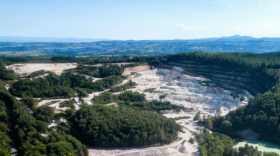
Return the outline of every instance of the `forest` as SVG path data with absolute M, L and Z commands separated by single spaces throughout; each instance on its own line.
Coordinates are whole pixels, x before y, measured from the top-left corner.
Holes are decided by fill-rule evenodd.
M 1 61 L 0 62 L 0 79 L 3 80 L 13 80 L 15 76 L 14 75 L 14 71 L 10 70 L 7 70 L 5 66 L 5 63 Z
M 280 111 L 280 94 L 277 94 L 269 92 L 262 95 L 259 95 L 253 98 L 249 101 L 248 105 L 241 107 L 234 111 L 232 111 L 227 115 L 225 117 L 219 116 L 208 118 L 203 122 L 210 128 L 214 130 L 217 129 L 221 131 L 226 134 L 234 134 L 238 131 L 242 131 L 246 129 L 251 129 L 256 133 L 260 134 L 259 139 L 275 143 L 280 144 L 280 134 L 279 130 L 280 116 L 279 117 Z
M 4 102 L 8 106 L 11 111 L 11 119 L 14 126 L 13 128 L 15 137 L 14 139 L 17 149 L 17 154 L 20 155 L 73 155 L 88 156 L 88 151 L 85 145 L 71 135 L 66 133 L 68 131 L 56 130 L 52 129 L 48 130 L 48 125 L 53 114 L 53 108 L 47 108 L 39 107 L 35 112 L 34 117 L 27 112 L 25 104 L 23 102 L 19 101 L 7 91 L 2 84 L 0 87 L 0 100 L 2 100 L 1 107 Z M 5 140 L 1 139 L 1 143 L 5 143 L 12 142 L 8 138 L 4 136 L 2 130 L 6 128 L 1 125 L 1 137 L 5 138 Z M 9 148 L 11 147 L 7 146 L 2 147 L 4 144 L 0 144 L 2 153 L 5 152 L 3 148 Z M 47 134 L 46 136 L 40 135 L 43 133 Z M 10 156 L 10 149 L 9 154 Z
M 199 143 L 199 149 L 201 156 L 279 156 L 279 154 L 272 152 L 262 152 L 252 146 L 248 146 L 248 144 L 245 145 L 245 147 L 239 147 L 239 149 L 233 148 L 235 141 L 229 137 L 225 135 L 221 134 L 211 133 L 206 129 L 204 129 L 202 133 L 195 133 L 197 139 Z
M 0 155 L 6 156 L 10 155 L 11 147 L 10 143 L 12 142 L 12 141 L 8 135 L 10 130 L 9 131 L 8 124 L 8 116 L 6 112 L 6 108 L 5 103 L 1 98 L 0 103 Z
M 113 75 L 105 78 L 94 82 L 93 83 L 91 78 L 87 79 L 85 76 L 72 74 L 71 72 L 67 72 L 65 73 L 64 73 L 60 76 L 55 75 L 54 73 L 50 73 L 49 75 L 44 78 L 38 78 L 33 80 L 27 79 L 22 79 L 18 81 L 14 82 L 10 88 L 10 91 L 13 95 L 21 97 L 23 93 L 25 93 L 34 97 L 43 97 L 64 98 L 73 97 L 75 92 L 75 90 L 80 92 L 81 94 L 82 90 L 91 92 L 96 91 L 102 91 L 113 86 L 122 82 L 122 77 Z
M 159 143 L 163 144 L 172 142 L 178 138 L 177 132 L 181 130 L 181 127 L 172 120 L 167 118 L 160 114 L 149 111 L 137 110 L 131 108 L 121 107 L 108 106 L 96 105 L 86 106 L 77 111 L 75 115 L 71 121 L 74 123 L 82 141 L 87 144 L 94 146 L 107 147 L 124 147 L 144 145 L 150 145 L 154 144 Z

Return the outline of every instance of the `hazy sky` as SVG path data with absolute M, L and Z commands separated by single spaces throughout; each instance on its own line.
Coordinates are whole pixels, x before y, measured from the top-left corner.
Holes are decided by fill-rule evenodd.
M 86 38 L 101 39 L 99 38 L 114 39 L 188 39 L 213 37 L 230 36 L 237 34 L 258 37 L 280 37 L 280 0 L 0 0 L 0 36 L 20 36 L 43 37 L 63 37 Z

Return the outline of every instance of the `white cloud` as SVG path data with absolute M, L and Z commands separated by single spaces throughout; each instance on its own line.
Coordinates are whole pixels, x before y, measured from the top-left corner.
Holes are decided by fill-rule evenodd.
M 200 31 L 211 30 L 208 28 L 197 28 L 186 26 L 185 25 L 181 23 L 177 23 L 176 25 L 175 23 L 176 28 L 182 29 L 188 31 Z M 174 31 L 173 28 L 172 30 Z
M 257 23 L 257 26 L 260 27 L 269 28 L 270 26 L 270 24 L 269 23 L 265 24 L 261 23 Z
M 186 26 L 185 25 L 181 23 L 177 23 L 176 25 L 177 29 L 178 27 L 184 29 L 185 30 L 192 31 L 197 30 L 195 28 Z
M 234 8 L 232 8 L 234 7 L 228 4 L 223 4 L 227 7 L 230 8 L 232 12 L 235 12 Z

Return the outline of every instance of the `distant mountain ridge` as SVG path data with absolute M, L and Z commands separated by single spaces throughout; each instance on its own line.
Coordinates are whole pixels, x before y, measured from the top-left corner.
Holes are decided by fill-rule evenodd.
M 183 41 L 192 42 L 201 42 L 220 41 L 247 41 L 252 40 L 271 41 L 276 41 L 280 42 L 280 38 L 270 38 L 266 37 L 262 38 L 257 38 L 250 36 L 245 36 L 236 35 L 227 37 L 226 36 L 215 38 L 211 38 L 191 39 L 184 39 L 164 40 L 121 40 L 101 39 L 84 38 L 80 38 L 54 37 L 32 37 L 12 36 L 0 36 L 0 42 L 89 42 L 108 41 L 125 41 L 129 42 L 129 41 L 133 42 L 142 41 L 140 42 L 147 41 L 156 41 L 165 42 L 163 41 L 172 42 L 185 42 Z
M 81 38 L 70 38 L 50 37 L 30 37 L 12 36 L 0 36 L 0 42 L 90 42 L 105 41 L 109 41 L 109 39 L 99 39 Z
M 21 52 L 46 53 L 65 54 L 69 55 L 84 54 L 86 55 L 91 54 L 100 54 L 107 53 L 121 55 L 127 54 L 148 55 L 162 55 L 179 53 L 184 52 L 204 51 L 205 52 L 246 52 L 259 53 L 280 52 L 280 38 L 256 38 L 249 36 L 243 36 L 235 35 L 235 36 L 215 38 L 194 39 L 188 40 L 178 40 L 180 39 L 172 40 L 119 40 L 97 39 L 62 38 L 18 37 L 0 37 L 0 52 L 14 52 L 12 53 Z

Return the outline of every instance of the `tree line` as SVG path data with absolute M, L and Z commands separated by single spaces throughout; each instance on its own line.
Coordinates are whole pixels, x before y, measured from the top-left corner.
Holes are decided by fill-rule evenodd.
M 102 78 L 113 75 L 122 75 L 122 74 L 124 71 L 125 66 L 122 65 L 120 68 L 118 65 L 108 64 L 104 64 L 100 67 L 94 66 L 86 66 L 80 65 L 74 70 L 81 74 L 83 74 L 95 77 Z

